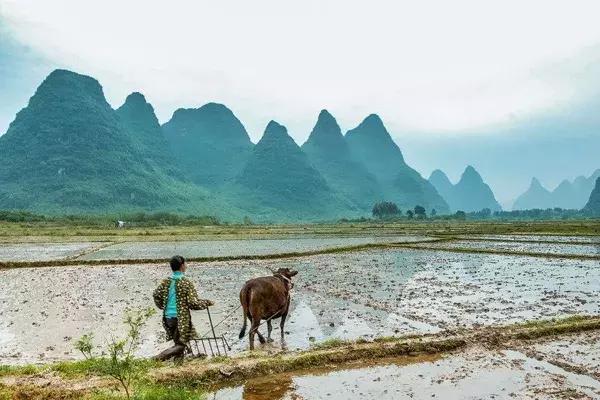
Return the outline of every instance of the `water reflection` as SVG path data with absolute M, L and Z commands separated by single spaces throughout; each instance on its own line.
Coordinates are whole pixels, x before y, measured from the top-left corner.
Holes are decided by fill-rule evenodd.
M 294 386 L 294 383 L 291 375 L 287 375 L 277 375 L 275 379 L 271 378 L 254 380 L 250 380 L 244 385 L 242 395 L 242 400 L 262 400 L 267 399 L 278 400 L 283 399 L 289 396 L 293 390 Z
M 370 400 L 425 399 L 438 398 L 453 400 L 480 399 L 555 398 L 564 394 L 577 393 L 582 398 L 600 398 L 600 382 L 589 376 L 568 372 L 545 361 L 533 359 L 518 351 L 484 351 L 472 349 L 464 353 L 443 357 L 430 355 L 374 361 L 365 361 L 348 366 L 305 370 L 292 374 L 273 375 L 249 380 L 241 387 L 220 390 L 212 394 L 213 399 L 223 400 L 320 399 L 342 400 L 358 398 Z

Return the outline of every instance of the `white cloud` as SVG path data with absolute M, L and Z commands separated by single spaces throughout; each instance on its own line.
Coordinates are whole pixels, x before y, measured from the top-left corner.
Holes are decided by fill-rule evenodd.
M 420 1 L 390 1 L 306 0 L 298 3 L 278 0 L 250 1 L 52 0 L 0 0 L 0 12 L 15 36 L 57 64 L 99 78 L 112 105 L 119 105 L 130 91 L 141 90 L 154 105 L 162 122 L 169 118 L 175 108 L 198 106 L 212 100 L 230 105 L 256 140 L 269 119 L 276 119 L 287 126 L 300 144 L 309 133 L 320 108 L 329 108 L 347 130 L 369 113 L 377 111 L 394 130 L 462 130 L 502 122 L 512 115 L 532 113 L 567 101 L 576 95 L 579 82 L 568 73 L 543 74 L 539 71 L 600 41 L 600 4 L 596 1 Z

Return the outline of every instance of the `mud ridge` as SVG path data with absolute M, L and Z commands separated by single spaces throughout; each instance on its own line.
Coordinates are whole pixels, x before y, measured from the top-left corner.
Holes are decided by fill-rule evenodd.
M 474 253 L 500 255 L 521 256 L 544 258 L 573 259 L 584 260 L 600 260 L 600 255 L 570 254 L 547 253 L 531 252 L 522 252 L 501 250 L 487 249 L 464 248 L 458 247 L 433 247 L 425 245 L 428 243 L 434 243 L 437 241 L 431 241 L 427 242 L 416 242 L 408 244 L 396 244 L 393 246 L 397 247 L 417 250 L 440 251 L 462 253 Z M 447 241 L 445 242 L 452 241 L 452 239 L 447 239 L 438 241 L 436 242 Z M 416 245 L 418 244 L 425 244 L 423 245 Z
M 600 329 L 600 316 L 583 317 L 579 316 L 558 320 L 551 320 L 532 323 L 456 331 L 446 331 L 439 334 L 394 338 L 384 338 L 369 342 L 341 342 L 324 349 L 318 348 L 296 353 L 273 356 L 242 355 L 221 361 L 190 362 L 176 368 L 163 368 L 152 371 L 150 376 L 159 384 L 180 384 L 198 387 L 210 386 L 230 382 L 236 382 L 269 374 L 297 371 L 308 368 L 323 367 L 333 364 L 337 365 L 364 360 L 371 360 L 383 358 L 448 353 L 471 346 L 484 346 L 488 348 L 498 349 L 541 338 Z
M 269 260 L 294 258 L 359 251 L 373 249 L 385 249 L 405 247 L 406 242 L 392 242 L 388 243 L 372 243 L 349 246 L 337 247 L 301 252 L 289 252 L 270 254 L 254 255 L 203 257 L 188 257 L 187 262 L 211 262 L 245 260 Z M 8 261 L 0 262 L 0 269 L 31 268 L 56 267 L 79 266 L 93 266 L 155 264 L 168 262 L 167 258 L 116 259 L 96 260 L 83 260 L 68 258 L 70 259 L 42 261 Z M 410 243 L 421 243 L 442 242 L 450 239 L 428 239 L 430 240 L 416 241 Z

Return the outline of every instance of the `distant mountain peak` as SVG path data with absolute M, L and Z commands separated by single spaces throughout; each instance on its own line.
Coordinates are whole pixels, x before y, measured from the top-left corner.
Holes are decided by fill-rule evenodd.
M 319 115 L 316 123 L 307 140 L 302 147 L 306 150 L 313 150 L 318 151 L 318 148 L 325 152 L 327 149 L 336 148 L 338 149 L 347 147 L 341 130 L 335 118 L 326 110 L 322 110 Z M 346 149 L 341 151 L 350 152 Z
M 134 126 L 130 126 L 130 129 L 140 135 L 144 129 L 152 129 L 154 136 L 158 135 L 162 136 L 162 132 L 160 132 L 160 124 L 155 114 L 153 106 L 147 102 L 143 94 L 138 92 L 134 92 L 128 95 L 123 105 L 116 110 L 118 115 L 122 118 L 129 124 L 134 124 Z
M 225 112 L 229 113 L 232 112 L 226 105 L 219 103 L 214 102 L 210 102 L 205 104 L 199 108 L 204 110 L 218 112 Z
M 382 197 L 381 189 L 375 177 L 369 173 L 365 166 L 353 158 L 348 145 L 335 118 L 326 110 L 321 110 L 316 123 L 307 140 L 302 146 L 302 150 L 307 156 L 312 165 L 326 180 L 330 186 L 341 193 L 364 210 L 370 211 L 374 203 Z
M 139 92 L 133 92 L 128 95 L 124 103 L 120 108 L 121 109 L 125 108 L 130 110 L 134 110 L 137 112 L 141 112 L 150 113 L 154 114 L 154 109 L 150 103 L 146 99 L 144 95 Z
M 273 120 L 271 120 L 267 125 L 264 132 L 262 137 L 256 145 L 255 148 L 270 147 L 275 146 L 278 148 L 286 148 L 291 147 L 296 148 L 301 153 L 301 149 L 291 136 L 289 135 L 286 127 Z
M 225 104 L 209 102 L 197 108 L 178 108 L 173 114 L 170 121 L 185 120 L 190 120 L 197 119 L 199 115 L 208 115 L 217 116 L 223 118 L 233 118 L 237 119 L 231 110 Z
M 162 125 L 162 129 L 173 151 L 178 157 L 178 161 L 185 174 L 195 183 L 208 186 L 220 186 L 230 181 L 239 174 L 251 152 L 253 145 L 244 126 L 241 122 L 229 108 L 222 104 L 211 102 L 197 108 L 181 108 L 175 111 L 171 119 Z
M 468 165 L 465 169 L 461 177 L 461 181 L 478 182 L 483 182 L 483 179 L 476 169 L 470 165 Z
M 467 165 L 464 171 L 464 173 L 474 173 L 479 175 L 475 168 L 471 165 Z
M 50 81 L 60 79 L 77 79 L 95 82 L 99 84 L 99 83 L 96 79 L 92 77 L 87 75 L 81 74 L 65 69 L 55 69 L 46 77 L 45 81 Z
M 90 96 L 97 100 L 106 102 L 102 88 L 99 82 L 95 79 L 89 76 L 63 69 L 56 69 L 49 74 L 37 89 L 33 99 L 40 96 L 49 96 L 56 97 L 58 93 L 63 98 L 67 96 L 80 97 L 84 95 Z
M 319 114 L 318 119 L 318 121 L 322 120 L 326 120 L 328 119 L 336 121 L 335 120 L 335 119 L 331 113 L 326 109 L 322 109 Z
M 267 126 L 264 133 L 263 138 L 267 137 L 270 138 L 289 137 L 286 127 L 273 120 L 271 120 L 267 125 Z
M 371 129 L 382 130 L 386 132 L 387 134 L 387 129 L 386 129 L 382 120 L 377 114 L 371 113 L 373 114 L 370 114 L 360 123 L 358 127 L 366 128 Z
M 438 193 L 442 196 L 449 206 L 451 206 L 451 200 L 453 200 L 453 192 L 454 186 L 451 182 L 448 177 L 443 171 L 439 169 L 435 169 L 431 174 L 428 180 L 435 188 Z
M 459 210 L 470 212 L 477 211 L 487 208 L 493 211 L 500 211 L 501 207 L 496 200 L 493 192 L 473 166 L 468 165 L 465 169 L 459 181 L 456 185 L 452 184 L 445 173 L 439 169 L 432 172 L 429 181 L 444 198 L 454 211 Z
M 431 182 L 433 181 L 446 182 L 451 185 L 451 183 L 447 175 L 443 171 L 439 169 L 436 169 L 432 171 L 428 180 Z
M 132 92 L 132 93 L 128 95 L 125 101 L 125 103 L 138 104 L 148 104 L 145 97 L 142 93 L 138 92 Z
M 546 190 L 541 183 L 536 177 L 533 177 L 530 184 L 530 188 L 533 189 L 541 189 Z
M 327 111 L 328 110 L 323 109 L 319 114 L 316 124 L 312 132 L 321 132 L 327 134 L 333 134 L 342 136 L 340 128 L 336 120 L 332 114 Z

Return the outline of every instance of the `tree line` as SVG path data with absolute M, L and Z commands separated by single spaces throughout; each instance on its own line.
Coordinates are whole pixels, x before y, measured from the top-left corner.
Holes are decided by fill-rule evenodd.
M 586 219 L 598 216 L 582 210 L 557 208 L 501 211 L 492 212 L 489 208 L 485 208 L 479 211 L 467 212 L 459 210 L 452 214 L 444 215 L 439 215 L 435 209 L 431 209 L 428 214 L 426 209 L 421 205 L 417 205 L 413 208 L 409 209 L 404 212 L 393 202 L 384 201 L 373 204 L 372 212 L 373 218 L 380 219 L 398 219 L 402 218 L 411 219 L 464 220 L 486 220 L 490 219 L 499 220 L 552 220 L 575 219 Z

